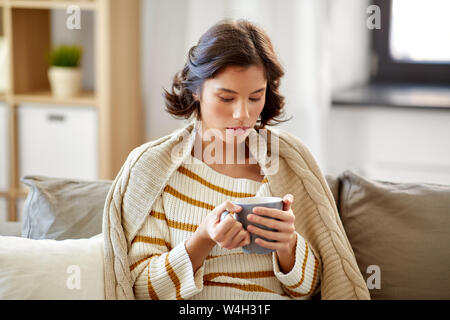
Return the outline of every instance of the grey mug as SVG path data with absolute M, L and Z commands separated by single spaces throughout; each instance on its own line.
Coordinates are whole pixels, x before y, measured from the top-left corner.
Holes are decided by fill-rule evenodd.
M 253 208 L 258 207 L 262 207 L 273 208 L 277 209 L 282 210 L 283 206 L 282 198 L 278 197 L 249 197 L 243 198 L 231 202 L 241 207 L 243 209 L 235 214 L 235 219 L 240 222 L 245 230 L 247 230 L 247 226 L 250 224 L 262 229 L 272 231 L 278 231 L 262 225 L 250 222 L 247 220 L 247 216 L 253 213 Z M 265 239 L 264 237 L 250 233 L 250 244 L 242 247 L 243 253 L 267 254 L 272 252 L 276 250 L 266 248 L 259 245 L 255 243 L 255 239 L 260 238 L 266 241 L 275 242 L 274 240 Z M 227 211 L 224 211 L 221 216 L 220 221 L 221 221 L 231 212 Z M 277 220 L 278 219 L 266 216 L 262 216 L 264 217 L 273 219 Z

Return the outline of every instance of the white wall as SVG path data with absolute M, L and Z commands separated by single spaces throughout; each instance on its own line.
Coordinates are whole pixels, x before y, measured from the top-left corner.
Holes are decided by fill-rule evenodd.
M 146 137 L 150 141 L 158 138 L 171 132 L 182 125 L 182 122 L 171 117 L 168 113 L 164 111 L 163 88 L 169 90 L 172 78 L 176 72 L 183 67 L 187 53 L 185 50 L 186 12 L 188 9 L 188 1 L 166 0 L 141 0 L 141 32 L 142 82 L 143 100 L 145 109 Z
M 328 138 L 327 154 L 329 172 L 337 174 L 347 169 L 353 170 L 358 173 L 371 178 L 392 181 L 437 183 L 450 185 L 450 110 L 426 110 L 422 109 L 356 106 L 332 108 L 330 115 L 330 128 Z
M 348 88 L 364 84 L 369 80 L 370 72 L 370 61 L 369 57 L 370 45 L 370 31 L 366 26 L 366 20 L 369 15 L 365 12 L 370 1 L 366 0 L 329 0 L 329 36 L 330 56 L 331 88 L 333 93 Z

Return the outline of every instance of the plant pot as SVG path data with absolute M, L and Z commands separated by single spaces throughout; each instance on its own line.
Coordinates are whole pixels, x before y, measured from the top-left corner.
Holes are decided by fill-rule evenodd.
M 82 72 L 81 68 L 63 67 L 57 67 L 53 66 L 48 69 L 48 76 L 52 92 L 55 97 L 64 98 L 72 97 L 77 96 L 81 89 Z

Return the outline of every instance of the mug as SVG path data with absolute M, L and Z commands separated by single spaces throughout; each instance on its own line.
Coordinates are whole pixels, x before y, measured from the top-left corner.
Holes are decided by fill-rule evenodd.
M 278 231 L 262 225 L 250 222 L 247 220 L 247 216 L 253 213 L 253 207 L 262 207 L 273 208 L 281 210 L 283 209 L 283 203 L 282 198 L 278 197 L 250 197 L 246 198 L 242 198 L 231 202 L 243 208 L 240 212 L 235 213 L 235 219 L 240 222 L 245 230 L 247 230 L 247 226 L 250 224 L 262 229 L 272 231 Z M 267 241 L 271 242 L 275 242 L 275 240 L 270 240 L 255 234 L 250 233 L 250 244 L 242 247 L 243 252 L 246 253 L 267 254 L 275 251 L 275 250 L 266 248 L 259 245 L 255 243 L 255 239 L 260 238 Z M 221 214 L 220 222 L 231 212 L 225 211 Z M 261 216 L 268 218 L 278 220 L 278 219 L 271 217 L 265 216 Z

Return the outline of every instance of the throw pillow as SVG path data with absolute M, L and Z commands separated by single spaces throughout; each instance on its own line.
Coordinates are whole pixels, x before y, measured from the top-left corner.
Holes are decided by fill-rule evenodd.
M 345 230 L 353 249 L 361 272 L 367 282 L 372 299 L 450 299 L 450 283 L 447 275 L 450 268 L 450 186 L 429 184 L 409 183 L 393 183 L 366 179 L 350 171 L 345 171 L 341 176 L 341 189 L 339 209 Z
M 102 180 L 97 180 L 93 181 L 62 178 L 55 178 L 40 176 L 25 176 L 20 180 L 31 189 L 24 203 L 24 219 L 22 227 L 22 236 L 27 238 L 36 239 L 53 239 L 58 240 L 88 238 L 93 236 L 102 232 L 102 219 L 104 203 L 112 181 Z

